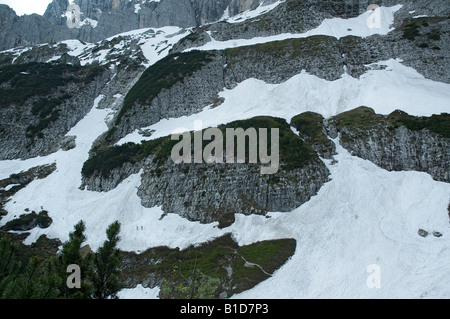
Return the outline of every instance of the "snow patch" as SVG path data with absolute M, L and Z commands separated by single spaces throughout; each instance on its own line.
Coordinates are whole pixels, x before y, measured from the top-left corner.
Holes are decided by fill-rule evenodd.
M 320 26 L 316 28 L 301 34 L 286 33 L 267 37 L 257 37 L 250 39 L 236 39 L 225 41 L 215 41 L 213 33 L 209 32 L 212 40 L 202 46 L 188 49 L 184 51 L 199 50 L 223 50 L 225 49 L 252 45 L 297 38 L 304 38 L 317 35 L 323 35 L 335 37 L 339 39 L 343 37 L 353 35 L 353 36 L 366 37 L 376 34 L 385 35 L 394 29 L 390 27 L 394 21 L 394 13 L 400 9 L 403 5 L 398 5 L 391 7 L 380 7 L 373 11 L 368 11 L 355 18 L 344 19 L 340 18 L 325 19 Z
M 241 246 L 258 241 L 274 238 L 296 238 L 298 247 L 291 259 L 270 278 L 248 291 L 238 294 L 234 298 L 308 298 L 401 298 L 448 297 L 450 280 L 448 268 L 450 261 L 450 238 L 421 238 L 416 231 L 421 227 L 440 230 L 450 235 L 450 227 L 446 210 L 450 188 L 450 184 L 433 181 L 429 175 L 416 172 L 389 172 L 378 167 L 372 163 L 350 155 L 337 141 L 337 164 L 332 165 L 327 160 L 327 165 L 331 172 L 332 181 L 324 185 L 317 195 L 304 205 L 288 214 L 272 213 L 271 218 L 237 215 L 236 223 L 228 228 Z M 381 289 L 370 289 L 366 284 L 368 276 L 367 266 L 377 264 L 381 270 Z
M 176 128 L 185 128 L 189 130 L 194 130 L 194 120 L 203 120 L 203 127 L 215 127 L 222 124 L 263 115 L 285 118 L 288 122 L 293 116 L 308 111 L 312 111 L 320 114 L 327 118 L 363 105 L 371 107 L 379 114 L 389 114 L 399 108 L 411 115 L 424 116 L 450 112 L 450 85 L 426 79 L 412 68 L 404 66 L 400 60 L 393 59 L 373 64 L 375 66 L 385 66 L 384 71 L 375 67 L 356 79 L 345 73 L 339 80 L 329 81 L 319 78 L 304 71 L 299 74 L 280 84 L 268 84 L 263 81 L 255 79 L 249 79 L 242 82 L 233 89 L 220 92 L 219 96 L 225 99 L 223 104 L 214 108 L 207 106 L 199 113 L 178 118 L 164 119 L 157 123 L 142 129 L 155 131 L 150 137 L 144 137 L 136 130 L 119 141 L 118 145 L 130 142 L 139 143 L 143 140 L 148 140 L 170 135 Z
M 160 293 L 160 289 L 159 287 L 153 288 L 145 288 L 140 284 L 134 288 L 121 290 L 118 294 L 119 299 L 158 299 L 159 291 Z
M 252 10 L 248 10 L 244 12 L 231 17 L 230 18 L 229 12 L 229 8 L 226 9 L 223 16 L 222 15 L 221 21 L 225 21 L 229 23 L 239 23 L 259 16 L 265 14 L 274 9 L 280 4 L 285 2 L 285 0 L 281 0 L 283 1 L 276 1 L 275 3 L 271 4 L 264 4 L 264 2 L 259 5 L 256 9 Z

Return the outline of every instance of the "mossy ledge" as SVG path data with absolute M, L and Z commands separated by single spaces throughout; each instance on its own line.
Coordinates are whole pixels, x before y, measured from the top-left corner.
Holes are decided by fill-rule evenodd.
M 394 129 L 403 126 L 410 130 L 417 131 L 426 129 L 431 132 L 435 133 L 445 138 L 450 138 L 450 114 L 446 113 L 438 114 L 440 115 L 435 114 L 429 117 L 422 116 L 420 117 L 410 115 L 403 111 L 397 110 L 387 115 L 376 114 L 374 110 L 368 107 L 362 106 L 361 107 L 345 112 L 331 118 L 328 122 L 333 124 L 340 128 L 354 128 L 364 130 L 370 129 L 381 125 L 390 129 Z
M 232 235 L 228 234 L 203 244 L 189 247 L 183 250 L 160 247 L 153 248 L 138 254 L 131 252 L 123 252 L 124 261 L 120 277 L 130 289 L 138 284 L 154 288 L 163 284 L 170 286 L 186 285 L 185 279 L 195 275 L 195 271 L 200 270 L 207 278 L 217 278 L 221 282 L 210 298 L 228 298 L 235 294 L 252 288 L 259 283 L 267 279 L 278 269 L 294 254 L 296 247 L 296 241 L 292 239 L 267 240 L 244 246 L 240 246 L 232 239 Z M 184 298 L 179 295 L 167 295 L 162 288 L 159 298 Z
M 146 141 L 140 144 L 128 143 L 119 146 L 105 147 L 100 147 L 93 149 L 91 158 L 85 162 L 82 171 L 83 177 L 90 177 L 94 175 L 99 175 L 108 177 L 112 170 L 122 167 L 126 163 L 136 164 L 153 155 L 154 157 L 153 161 L 160 163 L 167 161 L 171 154 L 172 149 L 179 141 L 172 141 L 170 136 L 161 138 L 154 140 Z M 249 128 L 280 128 L 280 157 L 282 165 L 282 169 L 291 170 L 303 167 L 312 161 L 317 159 L 317 155 L 311 147 L 292 132 L 288 123 L 284 119 L 263 116 L 245 120 L 240 120 L 219 126 L 225 137 L 225 132 L 226 128 L 242 128 L 245 130 Z M 270 134 L 267 139 L 270 141 Z M 207 141 L 203 141 L 205 146 Z M 270 144 L 268 150 L 270 153 Z
M 333 142 L 329 139 L 325 133 L 324 124 L 324 120 L 323 116 L 317 113 L 311 112 L 305 112 L 292 118 L 290 123 L 298 132 L 301 138 L 308 142 L 317 153 L 324 158 L 330 159 L 335 153 L 335 146 Z

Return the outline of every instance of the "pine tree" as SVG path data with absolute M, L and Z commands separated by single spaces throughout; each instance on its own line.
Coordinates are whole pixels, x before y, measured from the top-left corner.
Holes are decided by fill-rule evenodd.
M 54 273 L 52 274 L 48 272 L 47 264 L 38 256 L 35 256 L 30 258 L 30 259 L 24 270 L 7 285 L 3 294 L 3 298 L 14 299 L 44 299 L 57 298 L 60 292 L 59 288 L 62 282 L 58 275 Z
M 118 277 L 119 267 L 121 263 L 121 259 L 117 245 L 120 240 L 119 234 L 120 232 L 120 223 L 116 221 L 108 227 L 106 232 L 107 236 L 107 239 L 104 243 L 93 256 L 93 270 L 91 280 L 94 287 L 94 293 L 93 297 L 97 299 L 115 298 L 118 292 L 122 287 Z
M 13 242 L 9 237 L 3 236 L 0 240 L 0 299 L 4 296 L 5 289 L 13 282 L 18 275 L 21 264 L 17 261 L 16 256 L 16 252 L 18 248 L 18 244 Z
M 63 284 L 61 290 L 62 297 L 67 298 L 90 298 L 92 291 L 92 286 L 87 279 L 89 276 L 91 267 L 89 257 L 83 258 L 80 250 L 86 239 L 85 233 L 85 225 L 83 221 L 81 221 L 74 226 L 74 231 L 69 234 L 69 240 L 63 244 L 61 251 L 58 256 L 53 265 L 56 269 L 61 279 L 63 279 Z M 66 280 L 68 276 L 67 269 L 68 265 L 79 265 L 81 272 L 81 289 L 70 289 L 66 284 Z

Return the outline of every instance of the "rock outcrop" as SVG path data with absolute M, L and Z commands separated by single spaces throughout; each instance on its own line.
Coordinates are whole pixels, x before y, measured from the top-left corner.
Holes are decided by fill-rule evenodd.
M 143 206 L 148 207 L 161 206 L 165 213 L 176 213 L 190 220 L 205 223 L 218 221 L 220 227 L 228 226 L 234 222 L 234 213 L 241 213 L 246 215 L 255 214 L 263 215 L 269 211 L 288 212 L 308 201 L 328 181 L 329 171 L 320 161 L 315 161 L 301 169 L 289 170 L 283 170 L 273 176 L 260 174 L 258 165 L 226 164 L 211 164 L 175 165 L 169 161 L 163 165 L 153 165 L 146 167 L 141 180 L 142 182 L 137 194 L 141 197 Z
M 436 181 L 450 182 L 450 137 L 448 131 L 450 124 L 450 114 L 434 115 L 430 117 L 414 117 L 398 111 L 386 116 L 375 114 L 371 108 L 362 107 L 351 111 L 346 112 L 325 121 L 328 134 L 334 139 L 340 134 L 340 144 L 354 155 L 370 161 L 383 168 L 390 171 L 398 171 L 411 170 L 429 173 Z
M 262 175 L 259 164 L 242 163 L 206 164 L 175 164 L 170 157 L 175 142 L 165 138 L 151 141 L 138 145 L 132 143 L 95 150 L 93 156 L 83 166 L 83 187 L 95 191 L 108 191 L 114 188 L 127 177 L 138 172 L 142 169 L 141 184 L 138 190 L 138 195 L 142 200 L 142 204 L 147 207 L 162 206 L 164 213 L 176 213 L 191 220 L 207 223 L 218 221 L 222 227 L 234 223 L 234 213 L 253 214 L 264 214 L 270 211 L 288 212 L 309 200 L 329 179 L 329 171 L 311 146 L 295 134 L 284 120 L 268 117 L 258 117 L 253 119 L 229 123 L 219 129 L 239 127 L 246 129 L 250 127 L 261 128 L 280 128 L 280 168 L 274 175 Z

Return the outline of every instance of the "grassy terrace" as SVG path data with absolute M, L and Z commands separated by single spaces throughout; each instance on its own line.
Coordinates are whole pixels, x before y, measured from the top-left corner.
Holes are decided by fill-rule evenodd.
M 113 169 L 122 167 L 126 163 L 137 163 L 152 155 L 155 155 L 155 161 L 159 162 L 167 160 L 170 157 L 172 149 L 179 141 L 172 141 L 169 136 L 145 142 L 141 144 L 128 143 L 120 146 L 114 146 L 103 149 L 94 150 L 94 155 L 84 164 L 82 172 L 85 177 L 89 177 L 99 172 L 103 176 L 109 176 Z M 226 135 L 225 134 L 226 128 L 242 128 L 245 130 L 249 128 L 268 128 L 268 151 L 270 155 L 270 128 L 279 128 L 281 168 L 287 170 L 301 168 L 317 158 L 317 155 L 312 148 L 291 131 L 289 124 L 283 119 L 268 117 L 257 117 L 247 120 L 236 121 L 219 127 L 223 133 L 224 139 L 224 152 L 225 150 Z M 208 145 L 209 141 L 203 141 L 204 146 Z
M 200 271 L 207 277 L 220 279 L 222 286 L 228 286 L 228 295 L 249 289 L 270 276 L 260 269 L 270 274 L 282 266 L 295 251 L 296 241 L 292 239 L 285 239 L 265 241 L 239 247 L 229 234 L 196 247 L 192 246 L 182 251 L 165 247 L 152 248 L 138 255 L 130 252 L 123 252 L 124 258 L 129 258 L 136 261 L 133 266 L 122 269 L 121 275 L 122 279 L 132 278 L 141 282 L 151 274 L 164 279 L 170 286 L 185 285 L 185 278 L 195 275 L 196 270 Z M 214 297 L 218 297 L 223 287 L 219 287 L 214 293 Z M 248 265 L 245 261 L 256 264 L 262 267 Z M 162 298 L 175 297 L 162 295 Z
M 321 55 L 325 55 L 329 52 L 333 51 L 329 48 L 337 47 L 338 41 L 333 37 L 322 35 L 310 36 L 312 37 L 293 39 L 289 39 L 265 43 L 254 45 L 237 47 L 237 48 L 226 49 L 225 53 L 231 61 L 228 63 L 233 63 L 234 59 L 246 56 L 254 57 L 263 56 L 279 58 L 297 58 L 300 56 L 304 57 Z
M 386 116 L 382 115 L 376 114 L 373 109 L 366 107 L 360 107 L 353 110 L 339 114 L 331 119 L 338 127 L 344 127 L 357 128 L 363 130 L 367 130 L 381 124 L 393 129 L 403 126 L 411 130 L 415 130 L 416 131 L 426 129 L 447 138 L 450 138 L 450 114 L 446 113 L 429 117 L 418 117 L 409 115 L 402 111 L 397 110 Z
M 81 83 L 84 85 L 92 81 L 106 69 L 104 67 L 96 66 L 91 66 L 85 67 L 63 64 L 41 63 L 34 62 L 25 64 L 9 65 L 0 69 L 0 107 L 7 106 L 13 104 L 20 105 L 27 101 L 30 97 L 37 96 L 44 97 L 56 93 L 58 88 L 64 86 L 69 83 Z

